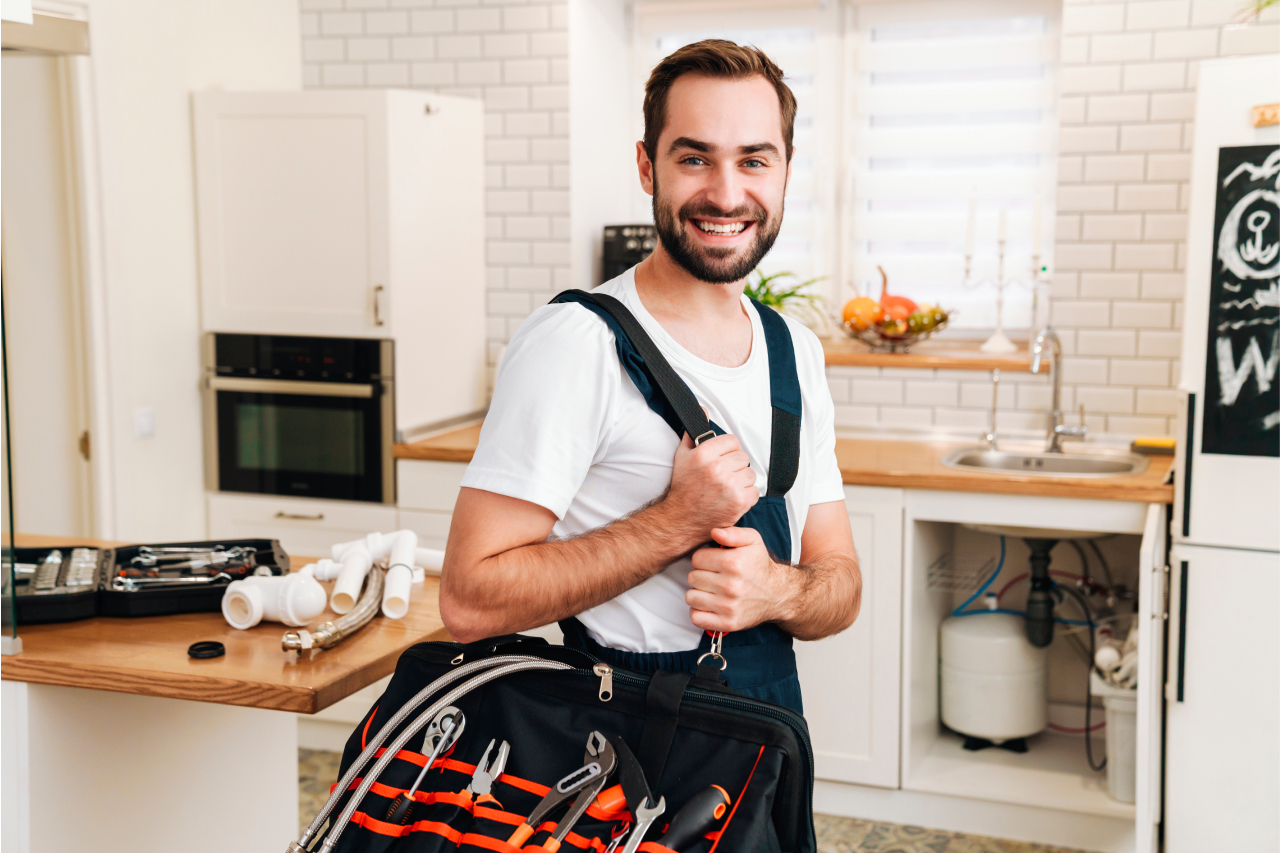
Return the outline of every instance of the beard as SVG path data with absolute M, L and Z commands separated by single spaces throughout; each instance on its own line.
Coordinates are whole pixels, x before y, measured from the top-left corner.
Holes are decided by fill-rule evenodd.
M 677 264 L 698 280 L 713 284 L 728 284 L 745 278 L 771 249 L 779 233 L 783 216 L 783 204 L 779 205 L 775 216 L 756 203 L 749 203 L 729 211 L 723 211 L 706 202 L 695 201 L 687 203 L 676 213 L 669 202 L 661 196 L 655 174 L 652 208 L 656 231 L 664 248 Z M 698 228 L 691 220 L 699 217 L 743 220 L 754 223 L 755 237 L 746 247 L 698 246 L 685 228 Z

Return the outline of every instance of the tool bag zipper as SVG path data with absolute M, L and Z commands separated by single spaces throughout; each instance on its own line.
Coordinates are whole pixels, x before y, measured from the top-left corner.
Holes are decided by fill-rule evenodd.
M 800 716 L 788 709 L 742 696 L 731 696 L 690 685 L 685 690 L 685 697 L 701 704 L 731 709 L 769 718 L 786 724 L 804 746 L 808 770 L 808 791 L 810 808 L 813 800 L 815 760 L 807 728 Z M 624 672 L 618 672 L 602 660 L 588 652 L 578 651 L 581 655 L 593 661 L 593 668 L 576 668 L 561 671 L 600 679 L 600 699 L 605 702 L 612 698 L 614 680 L 645 690 L 649 679 Z M 408 649 L 405 654 L 436 665 L 440 662 L 422 653 L 416 646 Z M 446 642 L 437 642 L 432 645 L 448 646 L 462 650 L 462 644 Z M 532 654 L 533 650 L 526 650 L 524 654 Z

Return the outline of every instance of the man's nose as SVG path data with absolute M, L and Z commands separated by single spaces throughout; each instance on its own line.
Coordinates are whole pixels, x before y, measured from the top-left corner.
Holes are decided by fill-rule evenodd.
M 744 185 L 732 164 L 725 164 L 718 167 L 712 174 L 708 185 L 704 193 L 706 200 L 725 212 L 736 210 L 744 204 L 746 196 Z

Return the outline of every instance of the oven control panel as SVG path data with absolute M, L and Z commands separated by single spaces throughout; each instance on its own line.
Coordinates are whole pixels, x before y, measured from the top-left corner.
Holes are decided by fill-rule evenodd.
M 383 363 L 383 341 L 375 339 L 358 339 L 252 334 L 219 334 L 214 335 L 214 372 L 219 376 L 271 378 L 322 382 L 367 382 L 379 379 L 391 379 L 392 365 Z

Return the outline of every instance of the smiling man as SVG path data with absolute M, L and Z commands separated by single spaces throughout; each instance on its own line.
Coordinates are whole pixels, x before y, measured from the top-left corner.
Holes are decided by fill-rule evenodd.
M 745 280 L 773 245 L 781 226 L 797 104 L 778 67 L 759 50 L 716 39 L 682 47 L 655 67 L 645 88 L 645 139 L 636 145 L 640 183 L 651 196 L 660 245 L 647 260 L 594 291 L 619 300 L 698 400 L 718 434 L 693 438 L 674 431 L 630 341 L 584 304 L 553 303 L 534 312 L 509 343 L 477 450 L 455 507 L 441 586 L 441 616 L 456 639 L 467 642 L 560 621 L 567 644 L 634 671 L 692 671 L 710 651 L 732 689 L 801 711 L 792 638 L 817 639 L 848 628 L 859 610 L 861 582 L 834 453 L 833 411 L 820 344 L 808 329 L 744 298 Z

